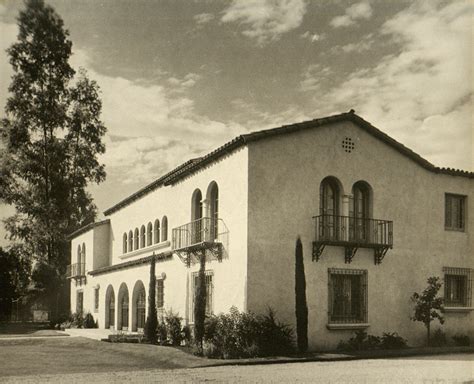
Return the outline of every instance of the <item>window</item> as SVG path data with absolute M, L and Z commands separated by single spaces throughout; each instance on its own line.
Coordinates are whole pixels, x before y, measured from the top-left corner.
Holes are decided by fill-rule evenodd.
M 445 229 L 451 230 L 464 231 L 465 229 L 465 223 L 466 201 L 466 196 L 451 194 L 445 194 Z
M 444 303 L 445 307 L 471 307 L 472 277 L 472 270 L 467 268 L 463 268 L 443 267 L 444 277 L 444 286 L 445 290 L 444 297 Z
M 164 315 L 164 279 L 160 278 L 156 280 L 156 304 L 158 315 L 159 317 L 163 315 Z
M 127 243 L 127 235 L 125 232 L 123 235 L 123 251 L 124 255 L 126 253 L 128 248 Z
M 320 189 L 320 214 L 322 217 L 321 223 L 319 227 L 319 234 L 321 239 L 335 240 L 339 239 L 340 218 L 339 213 L 339 199 L 340 193 L 337 181 L 333 177 L 328 177 L 321 182 Z
M 146 230 L 144 225 L 143 224 L 140 230 L 140 247 L 143 248 L 145 247 L 146 243 Z
M 213 271 L 205 271 L 206 289 L 206 315 L 209 315 L 213 314 Z M 192 304 L 190 313 L 190 317 L 192 322 L 194 321 L 194 308 L 195 296 L 199 279 L 199 272 L 194 272 L 192 275 Z
M 151 221 L 147 226 L 147 246 L 151 246 L 153 241 L 153 227 Z
M 134 248 L 135 250 L 139 249 L 139 232 L 138 228 L 136 228 L 134 234 Z
M 129 300 L 128 291 L 126 291 L 123 295 L 121 299 L 121 329 L 124 330 L 128 330 L 129 310 Z
M 217 239 L 219 232 L 218 228 L 219 212 L 219 196 L 217 183 L 213 182 L 209 188 L 208 194 L 210 217 L 211 220 L 210 225 L 210 229 L 211 241 Z
M 328 297 L 329 312 L 329 324 L 358 324 L 367 323 L 368 319 L 367 310 L 367 270 L 337 269 L 331 269 L 328 270 L 329 298 Z
M 167 218 L 165 215 L 162 219 L 162 239 L 160 240 L 164 241 L 162 242 L 167 241 L 168 237 L 168 223 Z
M 361 242 L 365 242 L 370 241 L 369 236 L 371 232 L 369 219 L 370 211 L 370 188 L 367 183 L 360 181 L 355 183 L 352 189 L 352 198 L 350 199 L 349 210 L 349 232 L 350 240 Z
M 129 231 L 128 242 L 128 248 L 129 252 L 133 251 L 133 232 L 131 231 Z
M 94 312 L 98 312 L 99 308 L 99 287 L 95 287 L 97 288 L 94 288 Z
M 155 244 L 160 242 L 160 223 L 158 219 L 156 219 L 154 225 L 154 242 Z

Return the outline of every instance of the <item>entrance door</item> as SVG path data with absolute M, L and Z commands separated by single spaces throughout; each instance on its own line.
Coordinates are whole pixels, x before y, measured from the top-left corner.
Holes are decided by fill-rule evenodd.
M 76 303 L 76 313 L 78 314 L 82 314 L 83 312 L 83 292 L 81 291 L 79 292 L 77 292 Z

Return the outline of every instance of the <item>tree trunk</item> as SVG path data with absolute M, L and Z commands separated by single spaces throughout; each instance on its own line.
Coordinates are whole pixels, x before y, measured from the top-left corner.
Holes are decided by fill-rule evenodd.
M 206 306 L 206 283 L 205 270 L 206 258 L 205 251 L 202 252 L 200 259 L 200 267 L 198 277 L 198 282 L 195 293 L 194 318 L 194 327 L 195 341 L 198 348 L 201 353 L 202 351 L 202 345 L 203 341 L 205 324 Z

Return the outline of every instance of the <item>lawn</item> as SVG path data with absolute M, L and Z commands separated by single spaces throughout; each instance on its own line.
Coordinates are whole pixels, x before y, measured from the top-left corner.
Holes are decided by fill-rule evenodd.
M 19 375 L 31 375 L 48 374 L 109 372 L 129 370 L 189 368 L 211 364 L 211 361 L 197 357 L 174 348 L 142 344 L 109 343 L 78 337 L 52 337 L 48 338 L 10 339 L 0 338 L 0 377 Z

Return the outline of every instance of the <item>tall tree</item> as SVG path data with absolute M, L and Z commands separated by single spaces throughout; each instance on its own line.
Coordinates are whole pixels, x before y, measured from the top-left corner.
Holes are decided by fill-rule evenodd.
M 157 330 L 158 322 L 157 318 L 156 299 L 156 284 L 155 265 L 156 261 L 153 255 L 150 265 L 149 293 L 148 298 L 148 313 L 145 326 L 145 336 L 148 341 L 153 344 L 157 344 Z
M 440 312 L 442 308 L 443 300 L 441 297 L 436 297 L 442 285 L 439 277 L 433 277 L 435 276 L 427 278 L 427 286 L 421 294 L 414 292 L 411 298 L 415 305 L 414 310 L 414 315 L 410 318 L 414 321 L 419 321 L 423 323 L 427 330 L 427 343 L 430 344 L 430 334 L 431 322 L 437 319 L 442 325 L 444 322 L 444 318 Z
M 85 188 L 89 182 L 99 183 L 105 179 L 104 166 L 98 163 L 97 156 L 106 151 L 101 139 L 106 130 L 100 119 L 101 107 L 97 83 L 88 79 L 84 71 L 75 79 L 75 72 L 69 63 L 72 45 L 60 16 L 42 0 L 25 0 L 26 8 L 20 12 L 18 19 L 19 34 L 16 42 L 7 50 L 14 73 L 9 89 L 10 95 L 5 107 L 5 117 L 1 120 L 0 133 L 4 149 L 0 161 L 0 200 L 15 207 L 16 213 L 4 222 L 11 239 L 20 242 L 27 252 L 37 260 L 36 266 L 52 272 L 51 280 L 57 283 L 45 285 L 45 294 L 50 300 L 51 310 L 57 310 L 58 292 L 64 292 L 60 287 L 68 287 L 64 280 L 65 269 L 70 259 L 70 251 L 66 234 L 93 220 L 96 214 L 96 208 Z M 68 304 L 67 293 L 62 296 L 63 311 Z
M 202 344 L 204 335 L 205 327 L 206 305 L 206 278 L 205 274 L 206 256 L 205 251 L 202 251 L 200 258 L 200 268 L 198 274 L 198 279 L 195 293 L 194 304 L 194 327 L 195 343 L 201 353 L 202 351 Z
M 303 250 L 301 239 L 298 237 L 296 242 L 295 255 L 295 305 L 297 340 L 297 344 L 299 352 L 306 352 L 308 347 L 308 338 L 307 334 L 308 330 L 308 312 L 306 296 L 306 285 L 304 265 Z

